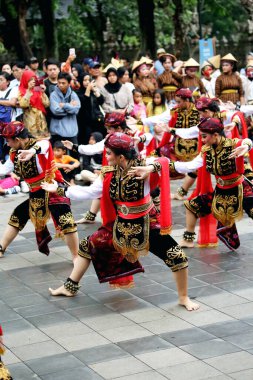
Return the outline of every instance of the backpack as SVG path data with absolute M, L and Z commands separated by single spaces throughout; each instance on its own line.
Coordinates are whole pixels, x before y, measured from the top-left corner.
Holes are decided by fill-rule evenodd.
M 11 120 L 12 107 L 10 106 L 8 106 L 0 105 L 0 122 L 10 122 Z M 0 99 L 1 100 L 7 100 L 8 96 L 10 93 L 12 89 L 9 89 L 6 94 L 5 97 Z

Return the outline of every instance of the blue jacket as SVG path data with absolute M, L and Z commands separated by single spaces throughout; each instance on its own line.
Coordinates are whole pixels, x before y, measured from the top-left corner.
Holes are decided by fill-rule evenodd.
M 56 86 L 54 91 L 50 94 L 50 109 L 52 114 L 50 124 L 50 131 L 52 135 L 56 134 L 65 137 L 72 137 L 77 136 L 78 132 L 78 128 L 76 116 L 78 113 L 81 106 L 79 99 L 76 93 L 69 87 L 65 96 L 60 89 Z M 71 105 L 70 102 L 74 100 L 78 105 Z M 65 103 L 63 107 L 59 107 L 59 103 Z

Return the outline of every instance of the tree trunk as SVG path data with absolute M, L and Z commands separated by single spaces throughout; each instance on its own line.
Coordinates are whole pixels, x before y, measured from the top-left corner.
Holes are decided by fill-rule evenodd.
M 139 25 L 141 36 L 141 51 L 145 53 L 147 52 L 151 54 L 151 56 L 155 56 L 156 54 L 156 44 L 155 35 L 154 12 L 155 5 L 154 4 L 154 0 L 137 0 L 138 9 L 139 15 Z
M 20 38 L 20 42 L 22 50 L 23 56 L 26 60 L 30 58 L 33 54 L 31 49 L 29 45 L 29 39 L 27 30 L 26 19 L 27 10 L 29 5 L 29 1 L 25 0 L 20 0 L 18 6 L 18 22 Z
M 53 57 L 58 59 L 58 44 L 56 26 L 55 22 L 54 9 L 54 1 L 52 0 L 38 0 L 38 4 L 39 6 L 42 19 L 42 24 L 44 33 L 45 41 L 45 56 L 48 57 Z
M 184 39 L 183 24 L 182 20 L 183 8 L 182 0 L 173 0 L 174 5 L 175 7 L 175 11 L 173 19 L 175 38 L 175 47 L 174 49 L 176 57 L 179 58 L 182 52 L 184 45 Z

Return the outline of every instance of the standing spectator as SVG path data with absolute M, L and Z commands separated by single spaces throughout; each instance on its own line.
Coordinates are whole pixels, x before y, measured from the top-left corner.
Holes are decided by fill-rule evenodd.
M 105 136 L 107 132 L 104 126 L 104 116 L 100 108 L 104 101 L 104 99 L 96 85 L 95 80 L 91 81 L 90 75 L 88 73 L 84 73 L 80 88 L 77 92 L 81 105 L 80 111 L 77 116 L 78 128 L 78 144 L 87 144 L 89 140 L 91 133 L 95 131 L 101 132 Z
M 78 132 L 78 128 L 76 115 L 78 114 L 80 107 L 80 102 L 78 97 L 76 93 L 72 91 L 71 86 L 70 88 L 71 76 L 67 73 L 59 73 L 58 77 L 58 81 L 54 91 L 50 94 L 50 109 L 52 113 L 52 116 L 50 124 L 51 140 L 52 144 L 58 140 L 69 140 L 75 144 L 79 143 L 78 142 L 77 138 Z
M 45 62 L 47 77 L 44 81 L 46 88 L 45 92 L 48 97 L 50 97 L 51 93 L 54 91 L 56 84 L 57 86 L 57 81 L 58 75 L 60 71 L 59 66 L 60 66 L 58 61 L 54 59 L 49 59 Z
M 157 55 L 157 59 L 154 63 L 154 67 L 157 73 L 157 76 L 161 75 L 164 71 L 165 70 L 161 62 L 160 61 L 160 57 L 165 54 L 166 54 L 166 53 L 165 49 L 161 48 L 159 48 L 156 53 Z
M 125 84 L 121 84 L 118 79 L 118 71 L 112 67 L 107 70 L 106 75 L 108 82 L 101 90 L 101 92 L 104 97 L 104 101 L 103 108 L 105 112 L 113 112 L 117 109 L 117 112 L 125 112 L 130 113 L 133 109 L 134 105 L 132 92 L 129 89 Z
M 89 66 L 93 61 L 93 59 L 91 58 L 84 58 L 83 63 L 83 70 L 84 72 L 88 72 L 90 67 Z
M 89 65 L 89 73 L 94 80 L 96 81 L 96 84 L 98 88 L 103 88 L 104 86 L 107 82 L 106 78 L 105 78 L 102 76 L 101 65 L 100 63 L 96 61 L 92 61 Z
M 43 71 L 39 70 L 39 63 L 37 58 L 35 57 L 31 57 L 28 61 L 28 63 L 27 63 L 30 70 L 34 72 L 34 73 L 38 79 L 44 75 Z
M 196 97 L 200 95 L 205 95 L 206 91 L 203 82 L 198 78 L 197 74 L 199 70 L 199 63 L 192 58 L 190 58 L 184 63 L 185 73 L 186 75 L 182 77 L 182 87 L 184 88 L 188 88 L 192 91 L 193 95 L 193 97 Z
M 134 85 L 130 82 L 129 70 L 127 68 L 123 67 L 119 67 L 117 70 L 119 81 L 121 84 L 125 84 L 130 90 L 131 92 L 135 89 Z
M 18 101 L 20 106 L 23 110 L 24 115 L 23 117 L 24 123 L 29 132 L 36 138 L 44 138 L 49 136 L 48 131 L 45 115 L 46 115 L 46 107 L 49 107 L 49 100 L 45 92 L 45 85 L 36 86 L 36 77 L 35 73 L 29 70 L 25 70 L 22 76 L 19 88 Z
M 17 103 L 15 108 L 13 108 L 12 117 L 11 121 L 23 121 L 23 109 L 20 107 L 18 107 L 19 103 L 18 102 L 18 92 L 22 75 L 25 69 L 25 63 L 21 61 L 18 61 L 12 64 L 12 70 L 14 78 L 16 78 L 11 81 L 10 86 L 13 88 L 15 88 L 16 92 L 15 96 L 17 100 Z
M 10 64 L 7 63 L 3 65 L 2 66 L 1 72 L 7 72 L 12 77 L 11 80 L 14 79 L 12 75 L 12 70 Z

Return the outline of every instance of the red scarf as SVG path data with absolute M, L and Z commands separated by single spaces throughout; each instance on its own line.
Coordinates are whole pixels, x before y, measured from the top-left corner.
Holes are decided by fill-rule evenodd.
M 22 97 L 26 94 L 28 87 L 28 83 L 32 78 L 37 79 L 37 78 L 34 72 L 30 70 L 25 70 L 22 75 L 20 85 L 19 87 L 19 91 Z M 45 108 L 42 102 L 42 92 L 38 91 L 34 91 L 34 89 L 31 90 L 32 95 L 30 99 L 30 103 L 32 107 L 42 111 L 45 115 L 46 111 Z

